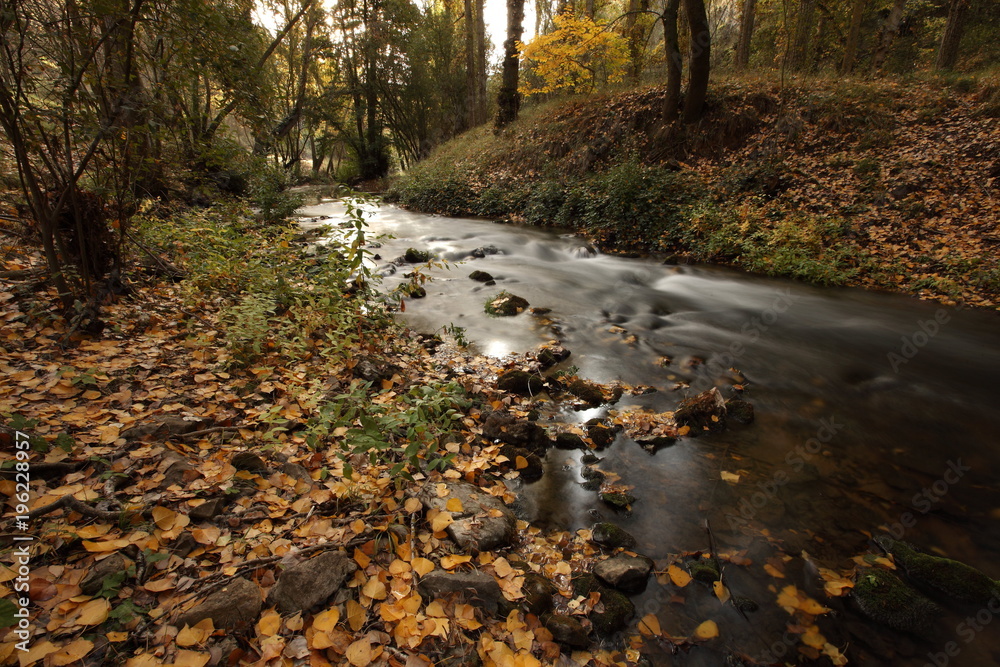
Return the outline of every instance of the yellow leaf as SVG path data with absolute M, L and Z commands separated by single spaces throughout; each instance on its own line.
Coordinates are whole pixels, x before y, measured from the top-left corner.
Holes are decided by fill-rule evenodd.
M 193 627 L 186 626 L 180 630 L 175 639 L 176 644 L 182 647 L 186 647 L 199 645 L 206 641 L 214 630 L 211 619 L 206 619 Z M 207 627 L 204 625 L 206 620 L 208 622 Z
M 410 514 L 416 513 L 422 509 L 422 504 L 420 500 L 416 498 L 408 498 L 404 504 L 404 508 L 407 513 Z
M 823 648 L 823 653 L 830 657 L 832 664 L 837 667 L 841 667 L 848 664 L 848 660 L 837 647 L 827 642 Z
M 366 525 L 364 521 L 360 519 L 355 519 L 350 525 L 352 531 L 356 534 L 360 534 L 365 531 Z
M 505 558 L 502 557 L 493 562 L 494 570 L 497 575 L 502 578 L 506 577 L 514 571 L 514 569 Z
M 824 606 L 817 601 L 811 598 L 806 598 L 799 606 L 800 609 L 805 612 L 812 615 L 817 615 L 826 614 L 832 610 Z
M 63 647 L 63 649 L 50 657 L 51 664 L 56 667 L 61 667 L 79 661 L 84 657 L 92 650 L 94 646 L 93 642 L 83 639 L 78 639 Z
M 677 430 L 678 435 L 682 436 L 687 435 L 690 431 L 690 426 L 686 425 L 684 425 Z
M 18 652 L 18 657 L 21 667 L 27 667 L 48 655 L 59 651 L 60 647 L 50 641 L 43 641 L 32 644 L 27 652 Z
M 370 557 L 363 552 L 359 549 L 355 547 L 354 554 L 354 559 L 358 566 L 363 569 L 367 568 L 371 561 Z
M 130 633 L 126 632 L 108 632 L 105 636 L 109 642 L 114 643 L 125 641 L 129 638 Z
M 152 517 L 156 525 L 163 530 L 170 530 L 173 526 L 177 516 L 177 512 L 165 507 L 157 506 L 152 509 Z
M 100 553 L 119 550 L 125 548 L 130 544 L 129 540 L 122 538 L 98 542 L 84 540 L 82 543 L 85 549 L 90 552 Z
M 217 541 L 221 535 L 221 529 L 215 526 L 210 526 L 206 528 L 196 528 L 191 531 L 193 539 L 200 544 L 208 546 L 216 544 Z
M 203 653 L 187 650 L 180 650 L 174 658 L 173 667 L 204 667 L 210 661 L 211 657 L 209 653 Z
M 102 623 L 107 619 L 110 609 L 110 605 L 109 601 L 103 598 L 98 598 L 89 601 L 80 607 L 78 615 L 75 620 L 76 624 L 85 626 L 98 625 Z
M 529 464 L 527 459 L 523 456 L 517 455 L 515 459 L 515 469 L 519 470 L 527 468 Z
M 371 644 L 367 637 L 363 637 L 349 645 L 346 652 L 346 657 L 350 664 L 356 667 L 366 667 L 372 663 L 372 649 Z
M 764 570 L 771 576 L 777 578 L 785 578 L 785 574 L 769 563 L 764 564 Z
M 321 632 L 331 632 L 337 624 L 339 620 L 340 613 L 338 608 L 335 607 L 317 614 L 313 619 L 312 628 Z
M 92 524 L 94 525 L 83 526 L 75 531 L 78 537 L 82 539 L 90 539 L 102 536 L 106 534 L 110 531 L 111 527 L 109 524 Z
M 440 512 L 432 519 L 431 523 L 432 531 L 436 533 L 445 530 L 453 521 L 452 515 L 447 512 Z
M 644 616 L 638 624 L 638 628 L 641 634 L 648 636 L 658 636 L 662 634 L 659 621 L 655 614 L 650 613 Z
M 722 470 L 724 471 L 720 471 L 720 475 L 722 480 L 728 483 L 734 484 L 738 483 L 741 475 Z
M 429 573 L 435 569 L 435 566 L 433 562 L 426 558 L 418 557 L 413 559 L 411 564 L 414 570 L 419 576 L 423 576 Z
M 446 504 L 446 510 L 450 512 L 461 513 L 464 509 L 462 503 L 460 499 L 456 497 L 450 497 Z
M 376 577 L 371 577 L 368 581 L 362 588 L 362 592 L 367 596 L 375 600 L 384 600 L 387 596 L 385 584 Z
M 712 620 L 705 621 L 696 628 L 694 634 L 699 639 L 706 640 L 719 636 L 719 630 L 717 624 Z
M 671 564 L 668 568 L 668 574 L 674 585 L 682 588 L 688 585 L 691 580 L 691 576 L 684 570 L 679 567 L 675 564 Z
M 471 561 L 471 555 L 466 555 L 450 554 L 442 557 L 440 560 L 441 567 L 447 570 L 450 570 L 460 565 Z
M 806 629 L 806 632 L 801 637 L 802 642 L 808 646 L 818 649 L 823 649 L 827 642 L 826 638 L 820 633 L 818 626 L 812 625 Z
M 256 625 L 258 637 L 267 637 L 276 635 L 280 631 L 281 625 L 281 616 L 277 612 L 272 610 L 264 613 Z
M 366 618 L 366 610 L 356 601 L 351 599 L 346 602 L 347 621 L 351 629 L 355 632 L 359 631 L 364 625 Z
M 727 587 L 720 581 L 714 581 L 713 584 L 713 589 L 716 596 L 719 600 L 723 603 L 727 602 L 730 598 L 730 593 Z

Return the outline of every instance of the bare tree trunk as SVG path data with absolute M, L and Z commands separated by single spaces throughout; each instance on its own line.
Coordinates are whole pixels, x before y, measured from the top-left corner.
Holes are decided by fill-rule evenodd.
M 476 72 L 476 126 L 486 123 L 488 119 L 487 72 L 487 44 L 484 11 L 484 0 L 473 0 L 476 8 L 476 60 L 475 64 Z
M 853 0 L 850 25 L 846 43 L 844 55 L 840 69 L 841 73 L 848 74 L 852 72 L 856 60 L 864 14 L 869 0 Z
M 888 56 L 892 44 L 899 31 L 906 2 L 906 0 L 894 0 L 894 3 L 882 29 L 879 44 L 873 56 L 872 68 L 876 71 L 880 70 Z
M 595 15 L 595 0 L 586 0 L 585 5 L 585 14 L 587 18 L 593 20 Z
M 742 8 L 738 41 L 735 56 L 735 68 L 739 71 L 745 70 L 749 63 L 751 43 L 754 29 L 756 0 L 744 0 Z
M 968 4 L 968 0 L 951 0 L 946 24 L 942 36 L 935 64 L 936 70 L 952 70 L 957 62 L 964 26 L 964 19 Z
M 518 118 L 521 99 L 518 89 L 519 77 L 519 57 L 517 45 L 521 39 L 523 30 L 524 0 L 507 0 L 507 38 L 504 43 L 505 54 L 502 66 L 502 81 L 498 96 L 498 111 L 495 124 L 498 131 Z
M 476 46 L 474 0 L 464 0 L 465 26 L 465 53 L 466 75 L 466 127 L 470 128 L 476 125 L 478 106 L 478 85 L 476 80 L 477 70 L 476 56 L 477 52 Z
M 789 66 L 791 70 L 796 71 L 801 70 L 805 64 L 813 31 L 816 5 L 816 0 L 802 0 L 797 17 Z
M 703 116 L 704 103 L 706 98 L 711 66 L 711 37 L 704 0 L 684 0 L 683 4 L 687 15 L 691 34 L 690 53 L 690 75 L 684 107 L 683 122 L 688 123 L 697 122 Z
M 682 66 L 682 57 L 679 50 L 678 27 L 678 8 L 681 0 L 666 0 L 664 11 L 661 18 L 664 32 L 664 41 L 667 70 L 667 89 L 665 94 L 663 112 L 664 126 L 677 120 L 679 112 Z
M 638 82 L 642 71 L 642 67 L 644 40 L 644 33 L 638 22 L 639 13 L 642 8 L 642 0 L 628 0 L 625 30 L 627 41 L 627 49 L 629 65 L 629 75 L 633 82 Z

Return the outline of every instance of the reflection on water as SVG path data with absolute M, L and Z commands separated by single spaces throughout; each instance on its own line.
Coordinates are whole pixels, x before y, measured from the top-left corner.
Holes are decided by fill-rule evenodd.
M 849 570 L 851 557 L 869 550 L 869 536 L 892 527 L 908 541 L 960 560 L 1000 578 L 1000 498 L 995 479 L 1000 466 L 1000 391 L 1000 320 L 995 313 L 963 311 L 898 296 L 848 289 L 825 289 L 787 281 L 761 278 L 713 267 L 680 267 L 594 254 L 584 240 L 544 230 L 422 215 L 385 207 L 372 220 L 373 231 L 395 235 L 376 250 L 384 264 L 414 246 L 452 263 L 448 269 L 433 269 L 425 300 L 407 300 L 405 318 L 415 329 L 431 331 L 455 324 L 487 355 L 527 351 L 555 337 L 574 353 L 568 362 L 594 380 L 653 385 L 659 392 L 622 401 L 662 411 L 715 384 L 731 394 L 732 366 L 748 377 L 746 396 L 756 408 L 756 423 L 696 439 L 687 438 L 652 455 L 626 440 L 603 452 L 600 468 L 618 473 L 639 499 L 631 517 L 615 517 L 580 485 L 579 452 L 550 451 L 543 480 L 526 487 L 526 504 L 534 507 L 536 524 L 561 531 L 588 527 L 599 515 L 616 520 L 639 539 L 639 551 L 656 559 L 708 547 L 704 521 L 708 517 L 721 552 L 744 552 L 753 564 L 726 568 L 727 581 L 735 593 L 756 599 L 763 608 L 747 622 L 730 606 L 721 606 L 708 589 L 666 590 L 656 584 L 635 600 L 641 614 L 656 612 L 664 629 L 682 636 L 707 617 L 718 620 L 729 647 L 756 659 L 798 660 L 782 641 L 790 617 L 774 604 L 774 586 L 796 585 L 836 610 L 819 621 L 826 638 L 848 652 L 853 664 L 924 665 L 952 639 L 961 643 L 952 665 L 1000 665 L 1000 633 L 986 630 L 967 643 L 955 636 L 963 616 L 949 611 L 931 637 L 908 637 L 865 621 L 847 599 L 826 600 L 816 567 Z M 552 309 L 545 317 L 488 318 L 482 304 L 502 288 L 527 299 L 532 306 Z M 671 657 L 659 653 L 656 664 L 719 665 L 723 649 L 703 648 Z M 327 203 L 303 209 L 310 216 L 342 216 L 342 206 Z M 763 573 L 763 564 L 783 553 L 784 581 Z M 487 287 L 466 277 L 474 269 L 491 272 L 498 284 Z M 498 252 L 473 260 L 472 250 L 490 246 Z M 405 280 L 402 270 L 385 278 L 389 287 Z M 721 471 L 740 475 L 735 485 L 722 480 Z

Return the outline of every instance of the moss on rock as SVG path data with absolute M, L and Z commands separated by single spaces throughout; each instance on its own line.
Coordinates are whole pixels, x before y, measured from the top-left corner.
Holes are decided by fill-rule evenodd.
M 903 632 L 918 633 L 928 628 L 933 618 L 940 614 L 940 609 L 932 602 L 910 587 L 892 572 L 879 568 L 864 568 L 856 576 L 852 595 L 861 611 L 871 619 Z

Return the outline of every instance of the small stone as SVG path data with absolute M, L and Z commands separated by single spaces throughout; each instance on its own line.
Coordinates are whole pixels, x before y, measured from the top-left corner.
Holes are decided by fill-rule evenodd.
M 81 581 L 79 585 L 82 592 L 86 595 L 96 596 L 102 589 L 105 581 L 108 577 L 125 570 L 126 566 L 126 560 L 120 553 L 115 553 L 94 564 L 96 565 L 89 571 Z
M 498 378 L 497 383 L 497 388 L 503 391 L 507 391 L 522 396 L 533 396 L 541 393 L 544 389 L 544 380 L 540 376 L 521 370 L 514 369 L 503 372 Z
M 601 459 L 592 453 L 588 452 L 581 457 L 581 463 L 588 465 L 592 465 L 600 462 Z
M 232 465 L 238 470 L 256 473 L 263 473 L 267 471 L 267 465 L 259 456 L 251 452 L 246 451 L 236 454 L 232 459 Z
M 510 544 L 516 534 L 516 519 L 512 511 L 499 499 L 466 482 L 456 481 L 444 482 L 447 486 L 447 495 L 439 496 L 436 491 L 436 485 L 427 485 L 419 490 L 418 497 L 426 507 L 448 512 L 447 502 L 453 498 L 457 499 L 462 505 L 462 512 L 452 512 L 453 522 L 446 528 L 452 540 L 462 548 L 477 551 L 485 551 Z
M 688 571 L 694 579 L 703 583 L 710 584 L 721 579 L 721 575 L 718 567 L 714 559 L 699 559 L 688 561 L 686 564 Z
M 268 596 L 268 604 L 274 606 L 283 614 L 310 611 L 329 599 L 357 569 L 356 563 L 348 556 L 341 552 L 324 552 L 317 556 L 292 566 L 281 573 L 276 584 Z
M 551 367 L 567 359 L 571 355 L 570 351 L 560 345 L 547 345 L 541 347 L 536 354 L 536 359 L 543 370 Z M 533 314 L 537 314 L 538 309 L 532 309 Z
M 603 548 L 608 549 L 624 548 L 629 549 L 633 548 L 637 543 L 634 537 L 629 533 L 614 523 L 608 522 L 600 522 L 593 525 L 591 529 L 591 541 Z
M 587 436 L 598 450 L 602 450 L 614 443 L 619 431 L 597 419 L 587 422 Z
M 503 596 L 499 586 L 492 576 L 483 573 L 467 572 L 448 572 L 441 570 L 435 570 L 422 577 L 418 585 L 419 592 L 427 599 L 443 598 L 455 594 L 470 604 L 481 607 L 491 614 L 496 614 Z
M 522 603 L 524 609 L 538 616 L 552 610 L 554 606 L 553 597 L 558 591 L 558 587 L 542 575 L 533 572 L 529 572 L 524 575 L 524 580 L 521 587 L 525 597 Z
M 470 273 L 468 277 L 474 281 L 486 283 L 487 282 L 494 281 L 494 277 L 489 273 L 484 271 L 477 270 Z
M 596 577 L 604 583 L 626 593 L 632 594 L 642 592 L 646 587 L 648 578 L 653 568 L 653 561 L 645 556 L 632 556 L 621 554 L 607 559 L 596 564 L 593 571 Z
M 706 431 L 718 430 L 725 426 L 726 407 L 725 402 L 717 388 L 714 387 L 681 402 L 674 414 L 677 425 L 681 427 L 686 426 L 690 428 L 689 435 L 694 436 Z
M 185 625 L 192 626 L 207 618 L 211 618 L 215 627 L 231 629 L 251 624 L 259 616 L 262 605 L 261 592 L 257 585 L 245 578 L 236 578 L 229 582 L 227 586 L 212 593 L 203 601 L 190 610 L 179 616 L 173 624 L 181 628 Z
M 226 502 L 223 498 L 212 498 L 192 509 L 189 514 L 192 519 L 198 521 L 207 521 L 212 519 L 219 515 L 225 510 Z
M 280 471 L 298 480 L 311 485 L 314 481 L 307 468 L 299 464 L 291 462 L 287 462 L 281 465 Z
M 558 642 L 574 648 L 586 648 L 590 643 L 590 639 L 583 625 L 576 619 L 571 616 L 560 614 L 548 614 L 543 619 L 544 626 L 552 635 L 554 640 Z
M 726 416 L 741 424 L 747 425 L 754 421 L 754 409 L 752 404 L 742 399 L 733 398 L 726 401 L 725 406 Z

